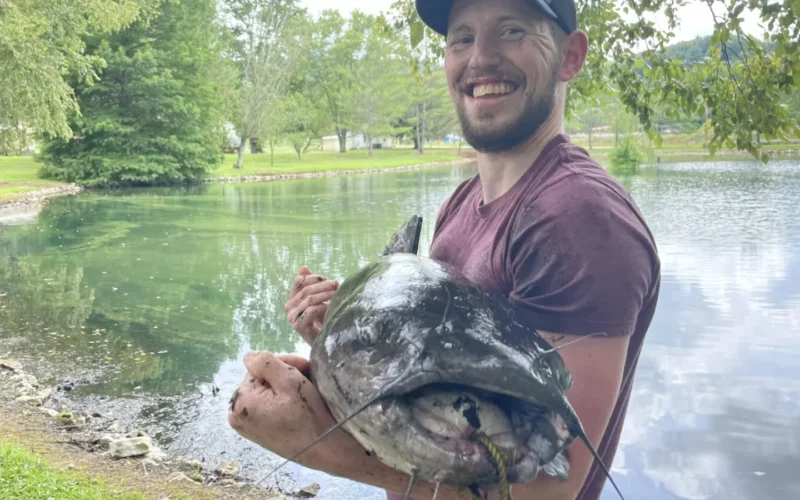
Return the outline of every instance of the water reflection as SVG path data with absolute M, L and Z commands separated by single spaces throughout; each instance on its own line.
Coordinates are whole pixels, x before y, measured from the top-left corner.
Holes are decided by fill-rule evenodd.
M 89 193 L 53 201 L 33 223 L 0 229 L 0 351 L 26 352 L 45 361 L 53 379 L 89 375 L 93 383 L 77 390 L 75 397 L 89 400 L 117 416 L 144 419 L 144 427 L 175 453 L 196 455 L 211 466 L 228 457 L 243 461 L 243 473 L 257 478 L 278 461 L 269 453 L 239 438 L 226 424 L 226 401 L 245 374 L 240 360 L 249 349 L 309 353 L 286 323 L 283 305 L 292 276 L 301 265 L 340 279 L 371 259 L 384 247 L 389 234 L 414 212 L 425 216 L 421 248 L 426 254 L 437 210 L 456 185 L 475 169 L 447 168 L 397 174 L 363 175 L 245 185 L 220 185 L 114 193 Z M 623 181 L 643 210 L 657 238 L 664 271 L 660 303 L 643 352 L 614 473 L 628 498 L 689 499 L 799 498 L 800 437 L 800 291 L 800 164 L 780 162 L 765 167 L 754 163 L 682 164 L 650 168 Z M 321 499 L 383 498 L 381 491 L 295 466 L 285 468 L 278 482 L 290 488 L 316 481 L 322 485 Z M 603 498 L 617 498 L 609 488 Z M 222 390 L 212 395 L 212 383 Z

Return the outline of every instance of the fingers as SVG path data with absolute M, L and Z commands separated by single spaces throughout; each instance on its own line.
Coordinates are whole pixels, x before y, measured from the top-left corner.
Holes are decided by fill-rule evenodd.
M 290 300 L 305 287 L 314 284 L 315 284 L 329 280 L 325 275 L 310 274 L 310 270 L 305 266 L 300 270 L 300 274 L 294 278 L 290 290 L 289 296 Z M 308 274 L 303 272 L 308 270 Z
M 334 292 L 338 290 L 339 282 L 327 280 L 317 276 L 311 275 L 307 278 L 319 281 L 315 283 L 309 281 L 298 290 L 293 295 L 285 305 L 285 311 L 288 312 L 292 309 L 297 308 L 301 302 L 313 296 L 326 293 L 330 294 L 323 300 L 317 300 L 310 305 L 328 300 L 332 297 Z
M 310 374 L 310 365 L 309 360 L 300 356 L 289 354 L 286 354 L 277 356 L 280 360 L 289 365 L 292 366 L 308 377 Z
M 263 351 L 254 355 L 246 356 L 244 362 L 249 375 L 256 379 L 261 379 L 266 382 L 266 386 L 270 386 L 278 390 L 285 390 L 290 387 L 296 387 L 297 378 L 302 376 L 298 368 L 281 360 L 279 357 L 268 351 Z M 258 380 L 254 381 L 258 385 Z
M 293 325 L 296 331 L 301 334 L 308 344 L 312 344 L 314 340 L 321 330 L 321 326 L 324 320 L 328 308 L 327 304 L 318 304 L 320 305 L 310 306 L 299 314 Z

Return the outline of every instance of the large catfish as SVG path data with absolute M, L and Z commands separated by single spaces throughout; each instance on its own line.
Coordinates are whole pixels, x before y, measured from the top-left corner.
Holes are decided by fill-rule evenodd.
M 559 353 L 530 326 L 517 322 L 511 305 L 503 298 L 481 290 L 451 267 L 431 259 L 416 255 L 422 220 L 415 215 L 392 238 L 380 258 L 344 280 L 331 302 L 320 333 L 313 343 L 310 357 L 311 377 L 338 423 L 382 462 L 411 476 L 409 490 L 416 479 L 478 490 L 509 490 L 507 484 L 531 482 L 541 473 L 566 480 L 570 468 L 562 450 L 576 438 L 582 439 L 610 479 L 610 474 L 592 446 L 565 395 L 572 381 Z

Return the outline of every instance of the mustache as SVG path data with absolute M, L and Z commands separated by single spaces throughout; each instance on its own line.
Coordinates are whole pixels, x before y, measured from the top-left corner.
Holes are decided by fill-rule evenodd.
M 461 76 L 457 82 L 457 86 L 460 90 L 465 91 L 469 90 L 472 85 L 470 82 L 479 79 L 488 79 L 511 82 L 520 87 L 522 87 L 526 81 L 525 75 L 515 72 L 480 72 L 466 73 Z

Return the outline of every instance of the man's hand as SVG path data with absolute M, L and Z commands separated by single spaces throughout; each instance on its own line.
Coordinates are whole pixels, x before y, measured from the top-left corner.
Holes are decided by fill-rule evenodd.
M 291 458 L 334 425 L 335 421 L 317 390 L 304 373 L 308 373 L 309 360 L 293 355 L 277 356 L 269 352 L 247 353 L 244 359 L 248 372 L 242 384 L 232 396 L 229 414 L 229 423 L 240 435 L 285 458 Z M 327 445 L 324 440 L 297 459 L 302 464 L 317 455 L 315 448 Z
M 288 300 L 285 305 L 288 321 L 307 343 L 311 344 L 321 330 L 321 326 L 327 311 L 328 303 L 338 289 L 339 281 L 329 280 L 323 275 L 314 275 L 308 267 L 302 266 L 292 284 Z
M 277 356 L 267 351 L 257 354 L 249 353 L 244 357 L 248 374 L 231 399 L 231 408 L 228 416 L 229 424 L 243 437 L 287 459 L 292 458 L 335 424 L 334 420 L 317 389 L 306 376 L 309 366 L 308 360 L 294 355 Z M 297 458 L 296 462 L 313 469 L 393 491 L 406 491 L 410 477 L 387 466 L 370 454 L 343 428 L 334 431 Z M 413 498 L 432 498 L 434 485 L 417 480 L 412 491 Z M 439 500 L 465 499 L 453 489 L 442 485 Z

